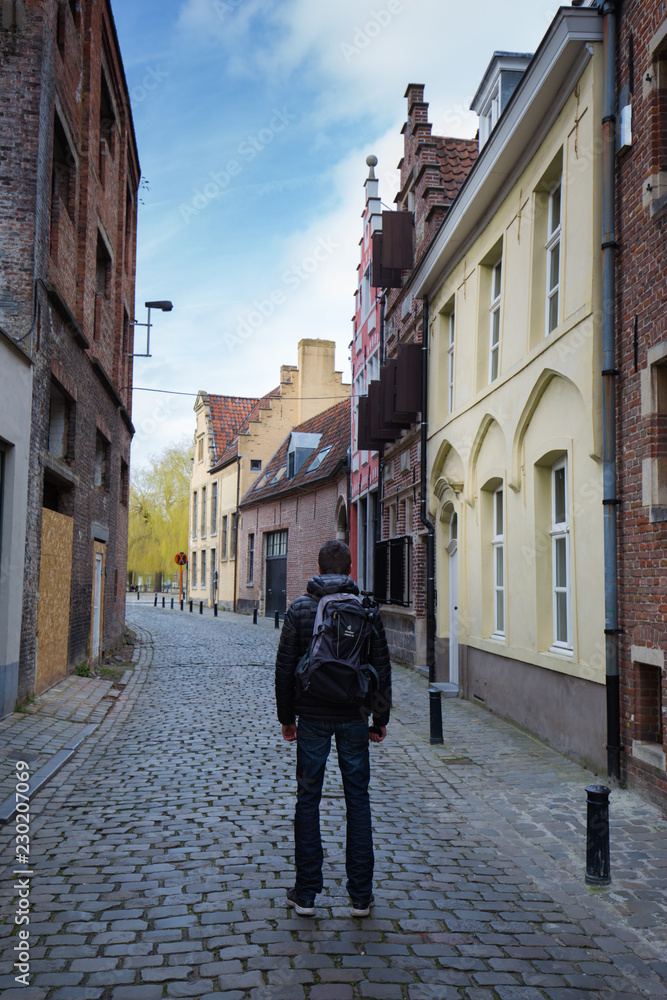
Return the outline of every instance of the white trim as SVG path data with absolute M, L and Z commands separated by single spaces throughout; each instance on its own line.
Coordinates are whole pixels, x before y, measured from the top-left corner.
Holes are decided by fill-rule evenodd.
M 569 526 L 568 464 L 566 455 L 551 466 L 551 529 L 549 533 L 552 540 L 551 560 L 552 564 L 552 619 L 553 641 L 549 651 L 573 656 L 572 628 L 571 571 Z M 564 473 L 563 482 L 564 519 L 557 519 L 559 513 L 556 506 L 556 492 L 555 485 L 556 475 L 561 469 Z M 566 603 L 565 614 L 565 623 L 566 635 L 564 639 L 558 637 L 559 619 L 559 595 L 564 595 Z M 564 581 L 558 582 L 558 565 L 557 552 L 560 542 L 564 547 Z
M 489 324 L 489 355 L 488 378 L 489 384 L 496 380 L 500 372 L 499 358 L 500 350 L 501 320 L 502 322 L 501 308 L 502 286 L 502 256 L 491 269 L 491 296 L 489 308 L 490 319 Z M 493 291 L 498 278 L 498 290 L 496 296 Z
M 561 245 L 562 221 L 562 181 L 559 177 L 558 182 L 554 185 L 549 194 L 547 230 L 547 240 L 545 244 L 546 260 L 545 327 L 545 337 L 558 327 L 560 312 L 560 294 L 562 259 Z M 555 283 L 551 286 L 551 263 L 555 253 L 558 253 L 558 273 Z M 558 221 L 557 225 L 553 226 L 554 200 L 555 192 L 559 192 L 558 204 L 559 208 Z M 550 325 L 551 309 L 551 304 L 554 299 L 556 304 L 556 320 L 553 326 Z
M 492 510 L 493 521 L 492 526 L 493 565 L 492 569 L 493 577 L 493 611 L 494 629 L 490 638 L 504 640 L 506 636 L 506 607 L 504 525 L 505 509 L 504 485 L 495 488 L 493 495 Z M 499 622 L 498 607 L 499 595 L 502 603 L 502 622 Z M 498 564 L 500 560 L 502 567 L 502 578 L 500 584 L 498 580 Z
M 448 407 L 448 414 L 452 414 L 454 407 L 454 387 L 455 365 L 455 330 L 456 314 L 454 309 L 448 314 L 448 389 L 447 393 Z

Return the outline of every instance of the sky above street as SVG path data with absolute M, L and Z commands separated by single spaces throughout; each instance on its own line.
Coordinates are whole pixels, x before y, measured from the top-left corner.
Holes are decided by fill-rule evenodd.
M 260 397 L 278 384 L 280 364 L 296 364 L 298 340 L 315 336 L 336 341 L 336 365 L 349 382 L 349 348 L 368 154 L 376 154 L 382 201 L 394 209 L 408 82 L 423 83 L 434 134 L 473 137 L 478 125 L 468 106 L 494 50 L 534 52 L 559 6 L 550 0 L 478 0 L 474 4 L 449 0 L 337 0 L 333 3 L 289 0 L 111 0 L 131 99 L 142 172 L 138 233 L 136 320 L 146 322 L 146 300 L 171 299 L 172 313 L 152 312 L 151 359 L 135 358 L 133 467 L 136 471 L 170 444 L 194 433 L 193 397 L 143 391 L 139 388 Z M 135 351 L 145 351 L 145 327 L 136 327 Z

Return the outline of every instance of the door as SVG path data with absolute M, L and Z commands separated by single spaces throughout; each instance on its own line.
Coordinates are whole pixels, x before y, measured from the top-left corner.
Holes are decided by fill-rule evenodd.
M 447 548 L 449 559 L 449 682 L 458 685 L 459 681 L 459 625 L 458 602 L 458 578 L 457 539 L 454 534 Z M 450 525 L 450 533 L 456 531 L 455 523 Z M 455 522 L 456 516 L 455 513 L 452 517 L 452 522 Z
M 286 610 L 286 578 L 288 533 L 287 529 L 271 532 L 266 535 L 265 574 L 265 615 L 269 617 L 274 615 L 276 611 L 283 615 Z
M 105 545 L 100 542 L 94 542 L 93 586 L 90 645 L 90 655 L 92 663 L 98 661 L 103 643 L 104 616 L 105 570 Z
M 67 675 L 69 648 L 69 634 L 73 539 L 73 519 L 44 507 L 43 511 L 38 603 L 37 614 L 37 649 L 35 683 L 35 693 L 39 694 Z

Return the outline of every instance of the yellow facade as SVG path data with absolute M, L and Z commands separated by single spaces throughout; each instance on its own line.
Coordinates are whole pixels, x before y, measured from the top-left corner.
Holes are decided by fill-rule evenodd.
M 461 241 L 462 253 L 454 255 L 429 288 L 429 406 L 428 421 L 429 507 L 436 524 L 438 680 L 458 682 L 459 690 L 581 756 L 604 760 L 601 720 L 596 717 L 590 735 L 581 737 L 582 712 L 599 713 L 605 680 L 602 503 L 601 254 L 601 144 L 602 45 L 595 42 L 579 77 L 571 80 L 557 117 L 528 160 L 517 147 L 518 169 L 510 174 L 481 225 Z
M 242 585 L 236 570 L 236 523 L 238 504 L 292 429 L 350 395 L 350 385 L 342 382 L 342 373 L 335 370 L 335 342 L 315 339 L 303 339 L 298 344 L 298 366 L 281 366 L 279 391 L 261 401 L 256 414 L 238 436 L 238 449 L 223 466 L 215 467 L 211 441 L 210 414 L 206 393 L 200 393 L 195 404 L 196 421 L 194 457 L 190 493 L 190 554 L 188 595 L 192 599 L 210 605 L 214 602 L 229 609 L 234 607 Z M 202 535 L 202 490 L 205 490 L 206 508 L 204 531 Z M 216 513 L 215 521 L 211 521 L 214 492 Z M 214 588 L 213 565 L 218 573 L 216 592 Z M 207 567 L 202 581 L 202 558 Z M 196 528 L 195 532 L 195 494 L 197 498 Z M 196 581 L 192 578 L 196 562 Z

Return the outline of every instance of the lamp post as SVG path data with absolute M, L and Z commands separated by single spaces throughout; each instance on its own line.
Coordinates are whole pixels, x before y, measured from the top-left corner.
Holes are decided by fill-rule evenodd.
M 135 320 L 130 323 L 131 326 L 145 326 L 147 329 L 147 349 L 145 353 L 133 353 L 132 357 L 151 357 L 150 350 L 151 311 L 151 309 L 159 309 L 164 312 L 170 312 L 173 308 L 172 302 L 167 300 L 157 300 L 145 302 L 145 306 L 147 309 L 147 323 L 142 323 Z

